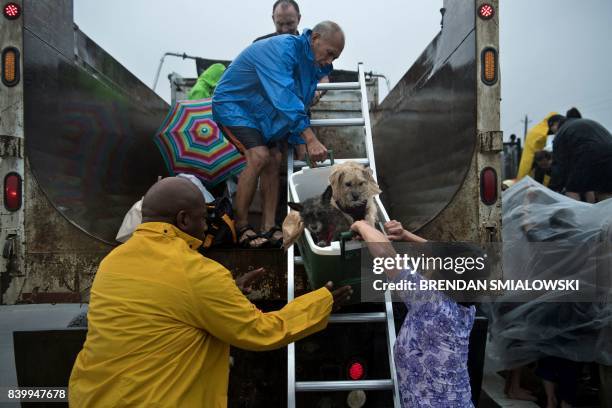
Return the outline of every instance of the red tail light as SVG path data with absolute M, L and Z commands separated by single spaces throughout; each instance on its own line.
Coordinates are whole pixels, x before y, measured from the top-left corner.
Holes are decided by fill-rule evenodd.
M 22 179 L 20 175 L 16 173 L 9 173 L 4 180 L 4 204 L 5 208 L 9 211 L 16 211 L 21 208 L 22 198 Z
M 494 15 L 495 14 L 495 10 L 491 4 L 483 3 L 478 9 L 478 13 L 479 17 L 485 20 L 491 19 Z
M 480 177 L 480 189 L 481 199 L 484 204 L 488 205 L 492 205 L 496 203 L 498 195 L 497 194 L 497 175 L 495 170 L 491 167 L 487 167 L 482 170 Z
M 7 19 L 12 20 L 19 18 L 21 14 L 21 9 L 19 5 L 15 3 L 11 2 L 6 4 L 3 8 L 3 14 Z
M 348 376 L 351 380 L 355 380 L 355 381 L 363 379 L 365 375 L 365 368 L 363 364 L 357 361 L 354 361 L 349 365 L 348 370 Z

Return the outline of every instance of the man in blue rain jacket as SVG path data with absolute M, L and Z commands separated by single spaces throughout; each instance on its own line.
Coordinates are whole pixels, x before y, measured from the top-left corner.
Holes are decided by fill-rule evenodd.
M 309 155 L 313 162 L 324 160 L 328 151 L 318 140 L 310 126 L 310 120 L 307 112 L 315 93 L 317 82 L 332 71 L 332 63 L 341 53 L 344 47 L 344 33 L 335 22 L 326 21 L 316 25 L 312 30 L 305 29 L 300 36 L 280 35 L 254 43 L 244 50 L 230 65 L 219 82 L 213 96 L 213 113 L 215 121 L 220 125 L 226 135 L 246 157 L 247 164 L 239 179 L 235 201 L 236 227 L 239 233 L 239 241 L 244 247 L 279 246 L 282 242 L 282 233 L 274 221 L 278 199 L 279 171 L 281 156 L 278 144 L 287 140 L 293 144 L 305 144 Z M 257 233 L 249 224 L 247 213 L 261 175 L 262 207 L 261 233 Z

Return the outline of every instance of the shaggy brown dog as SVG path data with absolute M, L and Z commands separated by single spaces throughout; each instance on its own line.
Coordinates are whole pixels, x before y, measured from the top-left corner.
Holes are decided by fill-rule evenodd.
M 331 173 L 329 177 L 329 181 L 333 191 L 331 203 L 345 214 L 350 223 L 359 220 L 364 220 L 373 226 L 377 220 L 377 209 L 373 197 L 382 192 L 372 175 L 373 173 L 371 169 L 356 162 L 345 162 L 345 163 L 334 165 Z

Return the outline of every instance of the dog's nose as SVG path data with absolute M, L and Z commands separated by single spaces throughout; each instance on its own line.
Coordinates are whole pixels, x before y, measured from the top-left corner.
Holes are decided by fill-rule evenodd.
M 356 193 L 352 193 L 352 196 L 354 200 L 358 200 L 360 197 L 360 195 Z

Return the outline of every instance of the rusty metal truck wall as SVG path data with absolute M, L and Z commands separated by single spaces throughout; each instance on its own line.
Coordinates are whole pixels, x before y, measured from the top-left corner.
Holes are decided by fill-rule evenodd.
M 90 235 L 111 244 L 126 211 L 164 171 L 163 163 L 152 139 L 168 108 L 166 103 L 73 25 L 72 1 L 63 0 L 54 2 L 27 1 L 25 5 L 24 55 L 26 151 L 31 169 L 38 184 L 55 209 L 74 225 Z
M 475 54 L 474 9 L 458 1 L 447 1 L 447 7 L 444 17 L 444 27 L 382 103 L 375 115 L 373 134 L 379 180 L 383 191 L 382 198 L 391 217 L 402 221 L 407 228 L 414 230 L 422 228 L 440 214 L 451 201 L 460 205 L 461 198 L 456 196 L 466 177 L 470 168 L 476 143 L 476 65 Z M 464 199 L 469 205 L 464 206 L 463 221 L 469 223 L 477 219 L 477 208 L 472 208 L 477 198 L 471 195 Z M 466 239 L 470 238 L 461 220 L 455 219 L 452 225 L 446 226 L 462 232 L 456 239 Z M 441 239 L 443 236 L 428 236 L 432 239 Z M 472 194 L 478 194 L 477 182 L 474 182 L 476 190 Z

